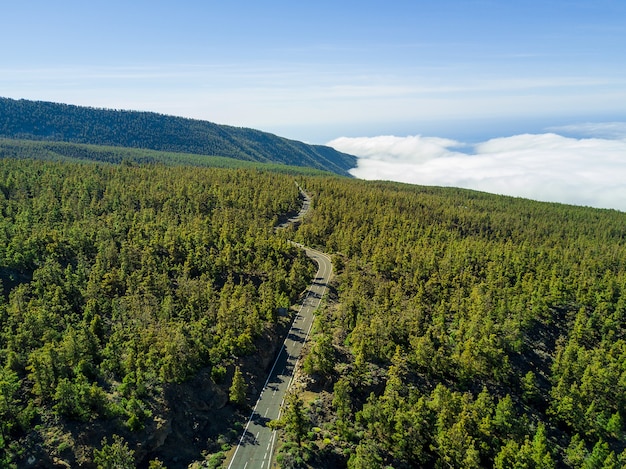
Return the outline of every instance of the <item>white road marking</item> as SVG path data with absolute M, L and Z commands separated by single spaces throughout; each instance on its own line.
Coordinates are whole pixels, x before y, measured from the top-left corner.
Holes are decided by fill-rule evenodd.
M 248 421 L 228 467 L 230 469 L 233 464 L 242 445 L 246 434 L 263 395 L 263 391 L 267 388 L 269 381 L 282 354 L 284 349 L 287 353 L 287 362 L 291 369 L 289 382 L 286 389 L 288 389 L 294 378 L 293 374 L 299 362 L 300 354 L 303 344 L 292 340 L 291 349 L 300 351 L 292 357 L 287 349 L 288 344 L 286 339 L 282 345 L 280 350 L 272 367 Z M 311 319 L 303 342 L 305 343 L 311 331 L 313 322 L 315 317 L 315 311 L 319 306 L 328 286 L 324 285 L 320 292 L 310 299 L 311 293 L 319 291 L 319 286 L 312 286 L 309 290 L 290 328 L 288 335 L 292 333 L 295 323 L 301 318 L 305 323 L 300 331 L 304 330 L 305 326 L 308 321 L 304 314 L 309 314 L 313 310 L 313 318 Z M 322 267 L 321 257 L 330 262 L 330 257 L 320 252 L 307 249 L 306 254 L 318 263 L 318 278 L 324 278 L 332 273 L 332 265 L 328 267 L 325 263 Z M 271 459 L 276 438 L 277 431 L 273 429 L 271 438 L 268 444 L 268 450 L 265 454 L 261 468 L 265 467 L 265 461 L 269 455 L 269 459 L 267 467 L 271 468 Z M 285 402 L 285 390 L 279 410 L 277 419 L 280 419 Z M 273 387 L 273 395 L 274 397 L 279 389 L 279 387 Z M 293 357 L 295 360 L 295 365 L 289 365 Z M 246 469 L 249 461 L 246 461 L 244 469 Z M 287 374 L 287 368 L 286 366 L 283 373 Z M 265 412 L 265 416 L 267 416 L 269 408 Z M 261 432 L 257 432 L 257 439 Z

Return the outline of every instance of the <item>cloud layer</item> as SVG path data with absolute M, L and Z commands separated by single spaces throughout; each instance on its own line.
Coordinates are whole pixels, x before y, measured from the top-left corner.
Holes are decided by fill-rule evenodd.
M 423 185 L 452 186 L 546 201 L 615 209 L 626 211 L 626 138 L 581 138 L 567 137 L 554 133 L 526 134 L 492 139 L 472 146 L 444 138 L 416 136 L 400 137 L 388 136 L 353 138 L 342 137 L 327 143 L 338 150 L 359 156 L 358 166 L 350 172 L 360 179 L 390 180 Z M 612 123 L 611 136 L 617 136 L 615 130 L 625 128 L 624 124 Z M 590 123 L 583 128 L 591 133 L 593 127 Z

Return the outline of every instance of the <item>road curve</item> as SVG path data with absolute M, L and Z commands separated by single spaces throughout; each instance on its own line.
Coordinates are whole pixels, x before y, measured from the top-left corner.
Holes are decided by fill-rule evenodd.
M 228 466 L 228 469 L 257 469 L 270 468 L 277 432 L 267 426 L 268 421 L 280 418 L 286 393 L 290 386 L 303 346 L 307 339 L 311 329 L 316 311 L 325 293 L 332 274 L 332 266 L 330 257 L 322 252 L 293 243 L 306 251 L 307 256 L 318 264 L 318 270 L 315 278 L 306 293 L 285 340 L 277 356 L 272 368 L 245 427 L 242 435 Z M 310 201 L 309 197 L 300 189 L 305 198 L 305 203 L 298 216 L 293 218 L 294 221 L 301 219 L 308 209 Z
M 275 230 L 283 229 L 290 225 L 294 225 L 297 227 L 304 217 L 310 208 L 311 200 L 310 196 L 298 185 L 298 189 L 303 199 L 303 203 L 301 208 L 299 212 L 295 215 L 289 218 L 283 223 L 277 226 Z

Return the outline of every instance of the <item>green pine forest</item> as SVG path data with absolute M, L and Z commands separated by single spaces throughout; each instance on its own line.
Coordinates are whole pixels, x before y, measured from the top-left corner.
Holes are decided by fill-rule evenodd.
M 0 467 L 26 467 L 31 456 L 42 467 L 188 467 L 220 467 L 236 442 L 264 379 L 265 369 L 288 327 L 289 310 L 313 278 L 317 269 L 289 239 L 330 253 L 336 274 L 316 321 L 293 393 L 280 421 L 271 423 L 282 430 L 276 463 L 281 467 L 412 468 L 617 468 L 626 466 L 626 213 L 545 203 L 451 188 L 422 187 L 262 167 L 202 167 L 187 160 L 165 165 L 166 154 L 152 154 L 150 162 L 137 160 L 134 152 L 112 162 L 75 160 L 66 152 L 58 159 L 40 142 L 3 142 L 17 153 L 0 159 Z M 273 228 L 302 204 L 296 181 L 312 198 L 312 208 L 300 226 L 276 233 Z M 81 147 L 83 152 L 114 154 L 118 150 Z M 185 453 L 177 459 L 168 444 Z
M 346 465 L 350 468 L 394 467 L 477 468 L 614 468 L 626 466 L 625 436 L 626 386 L 626 213 L 538 202 L 449 188 L 430 188 L 388 183 L 312 178 L 302 182 L 314 198 L 314 211 L 295 235 L 297 241 L 332 252 L 336 272 L 336 296 L 321 313 L 304 368 L 312 377 L 308 387 L 323 389 L 309 404 L 307 418 L 298 432 L 290 432 L 279 457 L 286 467 Z
M 320 169 L 348 176 L 348 170 L 356 165 L 356 157 L 338 151 L 328 146 L 306 144 L 257 130 L 216 124 L 211 122 L 147 112 L 102 109 L 41 101 L 17 100 L 0 97 L 0 138 L 97 145 L 225 157 L 237 160 L 262 163 L 273 163 Z
M 282 319 L 278 311 L 289 307 L 307 285 L 315 269 L 302 252 L 272 232 L 279 216 L 298 209 L 299 195 L 292 176 L 254 170 L 45 162 L 25 159 L 1 159 L 0 164 L 0 276 L 4 295 L 0 296 L 0 466 L 24 465 L 24 458 L 34 453 L 52 467 L 55 458 L 68 458 L 73 465 L 91 462 L 91 445 L 99 446 L 102 436 L 116 434 L 135 444 L 166 420 L 172 388 L 193 378 L 201 370 L 207 370 L 215 384 L 224 382 L 232 365 L 242 356 L 254 354 L 259 337 L 270 334 Z M 94 443 L 88 437 L 90 432 L 99 436 Z

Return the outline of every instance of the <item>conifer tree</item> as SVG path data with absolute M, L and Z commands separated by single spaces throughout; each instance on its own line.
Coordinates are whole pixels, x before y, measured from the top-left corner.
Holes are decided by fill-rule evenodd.
M 94 462 L 97 466 L 98 469 L 130 469 L 135 468 L 134 451 L 128 448 L 128 446 L 124 439 L 118 435 L 113 435 L 113 442 L 109 445 L 106 436 L 102 441 L 102 449 L 94 451 Z
M 246 401 L 247 383 L 246 385 L 245 380 L 239 366 L 238 365 L 235 369 L 231 386 L 229 390 L 229 397 L 230 401 L 238 405 L 244 405 Z
M 302 438 L 306 435 L 308 423 L 308 420 L 305 414 L 302 401 L 295 393 L 291 393 L 287 398 L 287 407 L 283 418 L 285 423 L 285 429 L 290 439 L 295 440 L 298 446 L 302 446 Z

